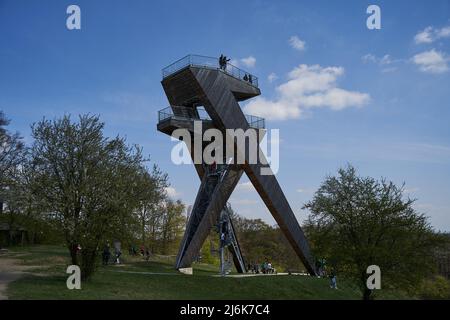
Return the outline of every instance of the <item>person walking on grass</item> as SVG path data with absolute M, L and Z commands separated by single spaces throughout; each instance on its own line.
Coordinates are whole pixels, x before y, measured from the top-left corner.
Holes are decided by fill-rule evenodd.
M 333 270 L 330 274 L 329 279 L 330 277 L 330 288 L 334 289 L 338 289 L 337 286 L 337 280 L 336 275 L 334 271 Z
M 122 253 L 121 250 L 121 242 L 117 240 L 117 241 L 114 242 L 115 256 L 115 262 L 116 264 L 120 264 L 120 257 Z
M 109 244 L 105 244 L 104 249 L 103 247 L 102 257 L 102 261 L 103 265 L 107 265 L 110 258 L 111 253 L 110 252 Z
M 145 250 L 145 260 L 148 261 L 149 261 L 150 257 L 151 253 L 150 255 L 150 251 L 148 247 L 146 247 Z

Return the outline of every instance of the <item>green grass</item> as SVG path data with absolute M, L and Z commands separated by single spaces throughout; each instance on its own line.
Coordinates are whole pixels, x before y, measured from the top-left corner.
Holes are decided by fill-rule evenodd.
M 157 259 L 147 262 L 138 258 L 124 257 L 125 264 L 118 266 L 99 266 L 97 271 L 89 281 L 82 282 L 82 290 L 67 290 L 66 285 L 67 275 L 65 271 L 69 262 L 67 250 L 63 247 L 51 246 L 37 246 L 33 247 L 12 249 L 10 255 L 20 259 L 22 264 L 43 267 L 32 269 L 34 275 L 27 275 L 10 284 L 7 292 L 10 299 L 360 299 L 360 294 L 354 285 L 346 281 L 338 281 L 338 290 L 329 289 L 328 279 L 321 279 L 305 276 L 269 276 L 238 278 L 229 278 L 215 277 L 217 270 L 216 266 L 198 264 L 194 266 L 194 276 L 180 275 L 173 268 L 173 263 L 167 259 Z M 392 299 L 402 299 L 408 297 L 394 292 L 384 292 L 379 298 Z M 169 273 L 169 275 L 142 274 L 146 272 Z

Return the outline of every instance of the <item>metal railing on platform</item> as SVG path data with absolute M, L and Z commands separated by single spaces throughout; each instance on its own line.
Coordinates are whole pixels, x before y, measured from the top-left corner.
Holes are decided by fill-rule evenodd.
M 175 115 L 171 107 L 166 107 L 158 112 L 158 122 L 160 123 L 167 120 L 172 119 L 176 119 L 187 120 L 185 119 L 196 120 L 211 121 L 211 119 L 204 109 L 200 108 L 198 110 L 199 118 L 192 118 L 185 116 Z M 265 119 L 257 116 L 245 114 L 246 119 L 250 127 L 257 129 L 265 129 Z
M 258 87 L 258 78 L 250 73 L 239 68 L 228 62 L 222 69 L 219 63 L 219 58 L 210 57 L 198 55 L 188 55 L 165 67 L 162 71 L 162 75 L 163 79 L 184 69 L 191 66 L 211 69 L 220 70 L 233 77 L 246 82 L 255 87 Z

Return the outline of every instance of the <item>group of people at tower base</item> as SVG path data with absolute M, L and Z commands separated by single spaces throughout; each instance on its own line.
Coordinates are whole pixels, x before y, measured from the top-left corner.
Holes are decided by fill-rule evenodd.
M 111 262 L 111 263 L 120 264 L 120 258 L 122 254 L 121 249 L 121 244 L 119 241 L 115 241 L 114 244 L 114 256 L 112 256 L 110 247 L 109 243 L 106 243 L 103 249 L 102 254 L 102 263 L 103 265 L 107 265 Z M 111 261 L 111 257 L 113 258 L 112 261 Z
M 329 277 L 330 285 L 329 283 L 331 289 L 337 289 L 337 279 L 336 274 L 334 270 L 328 268 L 325 259 L 318 259 L 316 262 L 316 269 L 319 277 Z M 247 268 L 248 273 L 258 274 L 262 273 L 263 274 L 275 274 L 277 273 L 271 262 L 269 262 L 267 258 L 262 264 L 254 263 L 248 263 Z M 291 274 L 291 272 L 288 273 Z
M 249 273 L 260 274 L 260 273 L 265 274 L 276 274 L 276 270 L 273 266 L 271 262 L 270 262 L 266 259 L 263 263 L 259 264 L 258 263 L 250 264 L 250 262 L 247 266 L 247 269 Z
M 103 249 L 102 255 L 102 259 L 103 265 L 107 265 L 111 263 L 120 264 L 120 258 L 122 254 L 120 247 L 120 242 L 114 242 L 114 256 L 112 255 L 111 250 L 109 243 L 106 243 Z M 137 246 L 133 245 L 129 247 L 129 256 L 136 256 L 140 255 L 147 261 L 150 259 L 151 253 L 149 248 L 143 245 L 140 246 L 138 251 Z
M 110 263 L 120 264 L 120 258 L 122 254 L 121 249 L 121 245 L 120 241 L 114 241 L 114 256 L 112 256 L 111 251 L 110 244 L 106 243 L 103 249 L 102 256 L 102 261 L 103 265 L 107 265 Z M 329 270 L 325 259 L 318 259 L 316 262 L 316 269 L 319 277 L 328 277 L 330 281 L 330 288 L 337 289 L 337 279 L 336 274 L 333 269 Z M 248 263 L 247 268 L 247 273 L 260 274 L 276 274 L 277 272 L 270 261 L 266 259 L 262 264 L 254 263 Z M 139 249 L 139 253 L 144 259 L 148 261 L 150 257 L 150 251 L 148 247 L 141 245 Z M 129 248 L 129 254 L 133 256 L 138 256 L 138 249 L 134 245 Z M 81 246 L 77 245 L 77 253 L 81 250 Z

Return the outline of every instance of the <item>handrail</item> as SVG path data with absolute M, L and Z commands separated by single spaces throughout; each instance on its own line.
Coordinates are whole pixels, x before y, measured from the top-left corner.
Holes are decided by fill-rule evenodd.
M 167 107 L 158 111 L 158 122 L 160 123 L 167 120 L 172 119 L 180 119 L 184 120 L 185 119 L 194 120 L 211 121 L 211 119 L 206 112 L 199 114 L 199 118 L 191 118 L 178 115 L 174 115 L 171 107 Z M 245 117 L 250 127 L 258 129 L 265 129 L 265 119 L 257 116 L 244 114 Z
M 174 62 L 166 67 L 162 69 L 162 78 L 164 79 L 188 67 L 192 66 L 220 70 L 229 75 L 233 77 L 246 82 L 254 87 L 258 87 L 258 78 L 250 73 L 239 68 L 227 62 L 224 69 L 220 67 L 218 58 L 211 57 L 199 55 L 194 55 L 190 54 Z

